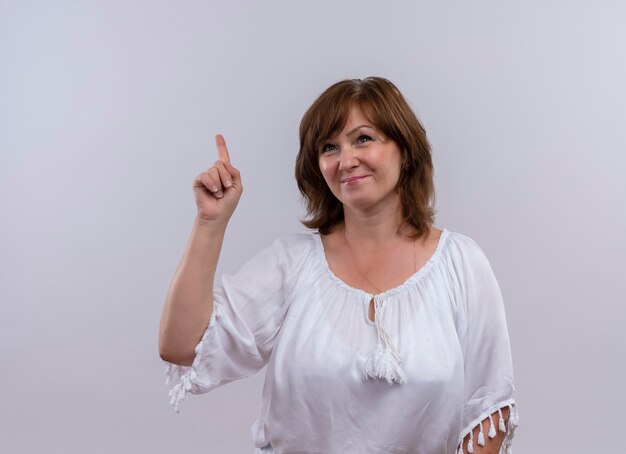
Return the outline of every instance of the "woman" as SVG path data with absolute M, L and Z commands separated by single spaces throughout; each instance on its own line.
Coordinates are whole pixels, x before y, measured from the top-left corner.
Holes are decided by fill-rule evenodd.
M 517 422 L 510 346 L 502 296 L 489 262 L 476 242 L 464 235 L 433 227 L 433 167 L 426 132 L 397 88 L 387 79 L 373 77 L 362 80 L 345 80 L 332 85 L 313 104 L 302 118 L 295 176 L 308 208 L 308 219 L 302 223 L 314 231 L 281 237 L 247 262 L 235 275 L 223 275 L 219 286 L 212 288 L 225 229 L 243 190 L 240 173 L 232 164 L 222 135 L 216 137 L 219 160 L 195 179 L 194 188 L 198 212 L 191 238 L 172 283 L 163 312 L 160 331 L 160 357 L 169 363 L 166 373 L 173 384 L 170 394 L 175 410 L 188 392 L 203 393 L 268 366 L 260 415 L 252 429 L 256 453 L 409 453 L 432 454 L 508 452 Z

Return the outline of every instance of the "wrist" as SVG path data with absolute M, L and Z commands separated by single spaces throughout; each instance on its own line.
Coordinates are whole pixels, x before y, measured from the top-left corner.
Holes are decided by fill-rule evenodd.
M 195 222 L 195 226 L 200 229 L 204 231 L 208 231 L 212 233 L 220 233 L 225 231 L 229 220 L 215 219 L 208 219 L 196 216 Z

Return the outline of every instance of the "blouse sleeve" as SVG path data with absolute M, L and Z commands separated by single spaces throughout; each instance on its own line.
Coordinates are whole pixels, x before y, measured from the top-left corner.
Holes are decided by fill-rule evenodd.
M 234 274 L 224 274 L 214 290 L 214 309 L 203 336 L 195 348 L 196 356 L 191 366 L 182 366 L 164 362 L 168 365 L 165 373 L 167 377 L 166 384 L 172 386 L 169 394 L 171 398 L 170 403 L 178 414 L 180 402 L 184 400 L 187 392 L 194 394 L 206 393 L 222 385 L 254 374 L 267 364 L 277 335 L 287 312 L 285 274 L 288 257 L 281 239 L 277 239 L 272 245 L 262 250 L 248 261 Z
M 502 295 L 489 261 L 477 243 L 466 237 L 467 241 L 465 251 L 460 267 L 459 336 L 463 353 L 465 382 L 464 391 L 464 403 L 458 454 L 463 454 L 462 440 L 472 432 L 467 448 L 470 454 L 474 452 L 473 442 L 484 446 L 485 435 L 494 438 L 497 430 L 505 432 L 500 454 L 511 454 L 510 448 L 514 432 L 518 424 L 518 413 L 514 394 L 515 390 L 510 342 Z M 502 409 L 508 406 L 511 411 L 507 422 L 502 416 Z M 492 415 L 500 413 L 498 428 L 494 427 Z M 480 430 L 475 438 L 473 429 L 479 426 Z M 489 417 L 490 424 L 480 424 Z M 483 434 L 483 425 L 487 433 Z

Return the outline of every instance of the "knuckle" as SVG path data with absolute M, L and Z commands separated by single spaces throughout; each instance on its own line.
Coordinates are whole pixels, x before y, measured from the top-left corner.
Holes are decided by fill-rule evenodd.
M 204 181 L 205 185 L 209 190 L 214 191 L 216 190 L 216 187 L 214 182 L 212 178 L 211 177 L 207 177 Z

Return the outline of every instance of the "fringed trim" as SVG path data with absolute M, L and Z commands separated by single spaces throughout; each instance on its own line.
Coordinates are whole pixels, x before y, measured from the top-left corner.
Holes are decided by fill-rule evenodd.
M 519 417 L 517 405 L 514 403 L 510 406 L 511 410 L 509 418 L 509 425 L 502 447 L 505 454 L 512 454 L 511 446 L 515 431 L 519 424 Z
M 216 319 L 221 317 L 221 310 L 218 304 L 214 303 L 213 311 L 207 327 L 200 341 L 196 346 L 194 350 L 196 355 L 191 366 L 183 366 L 167 363 L 167 367 L 165 371 L 166 379 L 165 384 L 169 386 L 174 384 L 169 392 L 170 402 L 176 413 L 180 412 L 179 407 L 180 403 L 185 400 L 185 396 L 192 389 L 192 385 L 196 382 L 197 372 L 197 368 L 201 358 L 201 353 L 207 337 L 212 332 L 211 328 L 215 327 Z
M 365 365 L 364 374 L 364 380 L 371 378 L 385 379 L 389 384 L 406 382 L 406 376 L 400 365 L 402 361 L 401 357 L 390 338 L 385 328 L 383 320 L 383 301 L 374 297 L 375 315 L 375 325 L 377 329 L 378 341 L 376 349 L 369 355 Z
M 464 454 L 463 443 L 466 436 L 470 433 L 470 438 L 468 442 L 467 451 L 468 454 L 474 454 L 474 448 L 473 431 L 478 425 L 480 429 L 477 439 L 478 445 L 485 446 L 485 441 L 482 422 L 487 418 L 489 419 L 489 426 L 488 435 L 492 440 L 497 434 L 493 421 L 492 414 L 497 410 L 499 414 L 499 419 L 498 430 L 505 433 L 505 435 L 499 454 L 512 454 L 511 445 L 515 430 L 518 426 L 519 422 L 519 416 L 517 406 L 513 398 L 509 400 L 499 403 L 479 418 L 470 424 L 470 428 L 465 430 L 461 435 L 458 447 L 457 454 Z M 510 413 L 507 426 L 502 414 L 502 408 L 509 406 Z

